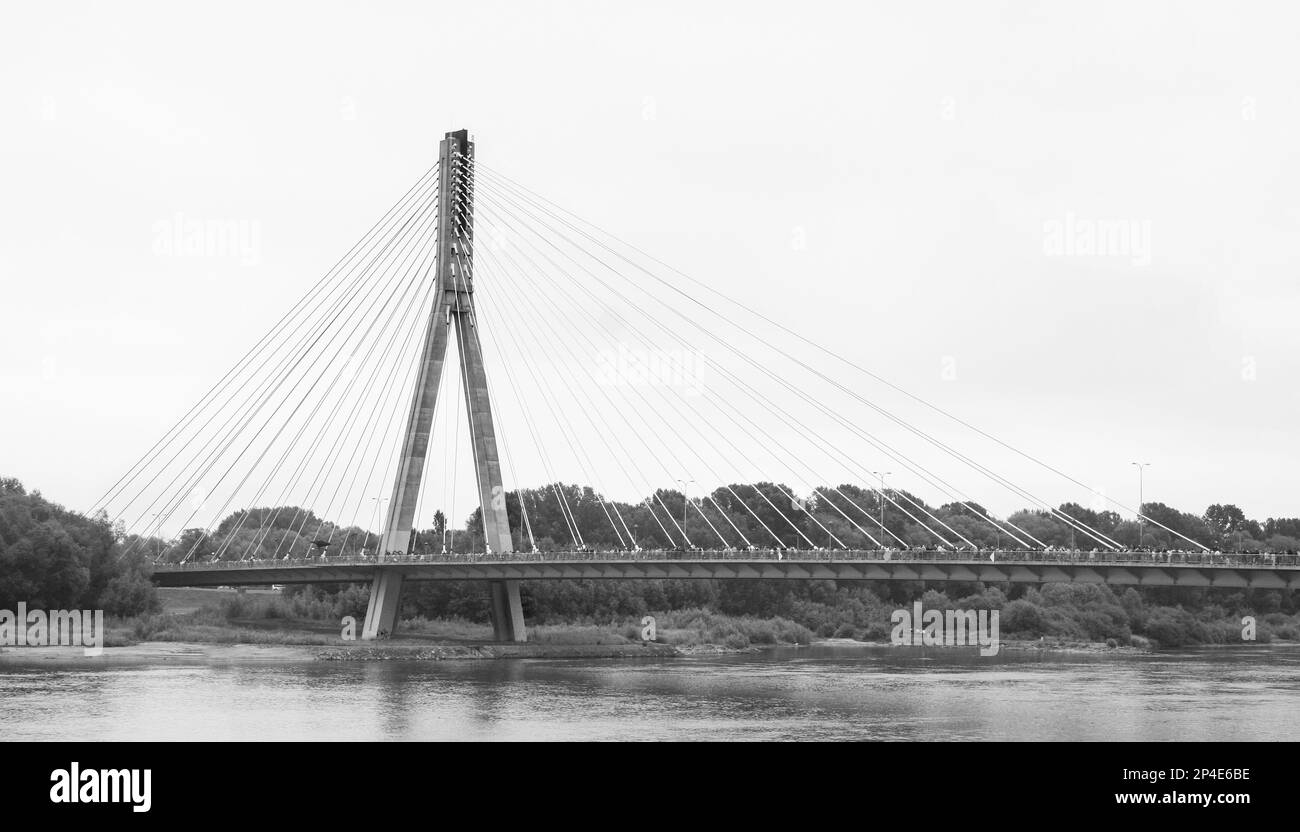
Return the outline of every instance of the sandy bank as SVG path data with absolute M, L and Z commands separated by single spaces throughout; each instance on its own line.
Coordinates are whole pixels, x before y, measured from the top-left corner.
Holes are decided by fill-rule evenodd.
M 388 661 L 392 660 L 423 661 L 540 658 L 633 658 L 670 657 L 679 655 L 677 649 L 669 645 L 632 643 L 626 644 L 575 645 L 538 643 L 459 645 L 404 644 L 397 642 L 360 644 L 314 649 L 316 658 L 326 661 Z
M 516 658 L 659 658 L 681 655 L 676 648 L 664 644 L 568 645 L 543 643 L 454 645 L 394 642 L 341 644 L 337 646 L 238 644 L 214 644 L 183 642 L 141 642 L 133 645 L 104 648 L 99 655 L 89 656 L 80 648 L 58 647 L 7 648 L 0 651 L 0 667 L 42 668 L 169 663 L 212 664 L 262 662 L 282 663 L 328 661 L 369 661 L 392 660 L 421 661 L 501 659 Z
M 78 666 L 89 664 L 155 664 L 164 662 L 207 664 L 262 661 L 271 662 L 315 662 L 317 649 L 309 646 L 224 643 L 220 644 L 182 642 L 140 642 L 130 645 L 104 648 L 99 655 L 86 655 L 84 649 L 77 647 L 29 647 L 0 649 L 0 667 L 13 666 L 37 667 Z
M 1044 640 L 1004 640 L 1000 642 L 1000 651 L 1068 653 L 1105 653 L 1119 655 L 1139 655 L 1151 653 L 1152 649 L 1128 646 L 1109 647 L 1105 642 L 1087 642 Z M 815 644 L 837 647 L 852 647 L 886 649 L 895 649 L 895 645 L 888 642 L 870 641 L 859 641 L 847 638 L 829 638 L 817 640 Z M 896 649 L 917 650 L 929 649 L 934 650 L 975 650 L 975 647 L 905 646 Z

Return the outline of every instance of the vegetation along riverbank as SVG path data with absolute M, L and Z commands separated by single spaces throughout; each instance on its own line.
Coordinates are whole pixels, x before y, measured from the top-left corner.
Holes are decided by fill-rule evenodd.
M 1194 587 L 1117 587 L 1083 584 L 999 584 L 905 581 L 836 582 L 823 580 L 735 581 L 685 580 L 593 581 L 524 581 L 522 595 L 530 647 L 516 649 L 571 655 L 580 650 L 632 655 L 751 649 L 832 639 L 881 644 L 889 640 L 892 612 L 921 600 L 926 609 L 1000 610 L 1000 638 L 1010 650 L 1162 649 L 1243 642 L 1243 617 L 1255 620 L 1253 643 L 1300 640 L 1300 590 Z M 152 562 L 183 543 L 131 537 L 106 517 L 88 517 L 55 504 L 13 479 L 0 478 L 0 608 L 103 609 L 108 617 L 108 647 L 153 643 L 276 645 L 328 648 L 357 656 L 380 655 L 380 647 L 343 641 L 343 619 L 363 620 L 370 590 L 364 585 L 292 586 L 279 590 L 156 589 L 150 581 Z M 432 650 L 441 656 L 492 657 L 509 652 L 490 644 L 487 593 L 479 582 L 435 581 L 408 584 L 398 634 L 383 648 L 403 656 Z M 1300 518 L 1247 519 L 1232 505 L 1214 505 L 1199 517 L 1154 504 L 1168 523 L 1215 544 L 1281 551 L 1299 545 Z M 1029 514 L 1018 519 L 1054 542 L 1053 518 Z M 656 648 L 641 647 L 641 619 L 648 614 L 657 618 Z M 1129 530 L 1114 516 L 1088 517 L 1122 537 Z M 477 517 L 474 513 L 455 537 L 473 547 Z M 575 487 L 574 500 L 586 500 L 587 492 Z

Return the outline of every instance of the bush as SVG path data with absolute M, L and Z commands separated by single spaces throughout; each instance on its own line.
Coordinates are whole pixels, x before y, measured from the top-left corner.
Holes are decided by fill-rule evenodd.
M 1273 635 L 1278 638 L 1291 641 L 1300 640 L 1300 625 L 1293 623 L 1289 623 L 1270 628 Z
M 865 641 L 883 641 L 889 638 L 891 631 L 891 627 L 887 624 L 876 622 L 867 626 L 860 638 Z
M 763 619 L 750 616 L 728 616 L 700 609 L 690 609 L 682 611 L 671 611 L 657 614 L 661 640 L 675 644 L 719 644 L 739 649 L 754 644 L 810 643 L 814 633 L 806 627 L 784 618 Z
M 1181 607 L 1158 607 L 1151 611 L 1147 623 L 1145 635 L 1156 641 L 1161 648 L 1170 649 L 1209 641 L 1206 627 Z
M 112 578 L 98 598 L 99 607 L 108 615 L 124 617 L 135 616 L 158 611 L 161 605 L 156 589 L 147 576 L 137 573 L 126 573 Z
M 1037 638 L 1044 634 L 1044 625 L 1042 613 L 1039 607 L 1027 600 L 1022 600 L 1011 601 L 1002 612 L 1000 624 L 1001 629 L 1009 635 L 1013 635 L 1024 638 Z

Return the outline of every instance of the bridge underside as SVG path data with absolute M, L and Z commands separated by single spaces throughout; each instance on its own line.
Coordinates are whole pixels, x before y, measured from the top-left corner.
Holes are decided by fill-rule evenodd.
M 181 569 L 157 568 L 153 581 L 162 587 L 199 587 L 303 583 L 372 582 L 382 570 L 403 581 L 452 580 L 476 580 L 511 583 L 521 580 L 599 579 L 622 580 L 649 579 L 787 579 L 975 581 L 990 583 L 1048 583 L 1065 582 L 1144 586 L 1180 586 L 1300 589 L 1300 570 L 1259 567 L 1210 567 L 1169 564 L 1154 566 L 1082 564 L 894 562 L 780 561 L 770 559 L 714 561 L 663 560 L 566 562 L 406 563 L 399 565 L 298 563 L 282 565 L 219 566 L 207 569 L 197 564 Z

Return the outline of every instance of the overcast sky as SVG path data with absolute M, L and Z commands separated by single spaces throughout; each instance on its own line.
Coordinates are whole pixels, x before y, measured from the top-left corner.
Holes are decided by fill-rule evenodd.
M 1300 233 L 1300 92 L 1294 4 L 1114 3 L 767 3 L 219 3 L 23 4 L 7 8 L 0 77 L 0 470 L 74 508 L 88 508 L 434 161 L 443 132 L 469 127 L 481 160 L 608 230 L 1106 492 L 1136 502 L 1135 460 L 1148 462 L 1146 497 L 1198 512 L 1211 502 L 1235 501 L 1254 517 L 1300 514 Z M 246 249 L 195 258 L 159 253 L 158 228 L 192 219 L 238 221 L 250 234 Z M 1024 468 L 1024 484 L 1054 502 L 1088 499 L 1059 478 Z M 1024 503 L 994 492 L 973 495 L 1004 512 Z

